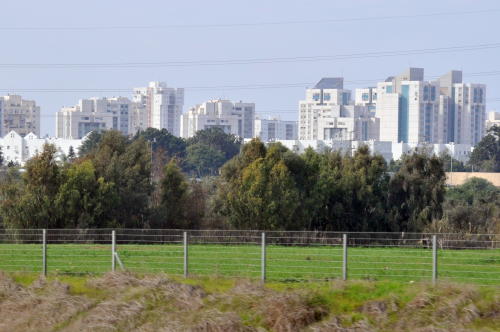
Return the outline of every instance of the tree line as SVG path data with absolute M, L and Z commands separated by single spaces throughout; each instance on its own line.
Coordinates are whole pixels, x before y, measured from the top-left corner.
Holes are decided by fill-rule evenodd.
M 243 145 L 239 139 L 218 129 L 203 130 L 188 140 L 179 139 L 165 131 L 151 128 L 130 138 L 114 131 L 92 133 L 76 154 L 58 161 L 54 146 L 46 145 L 40 154 L 28 161 L 22 173 L 15 167 L 6 168 L 0 182 L 0 217 L 5 228 L 180 228 L 199 229 L 203 228 L 289 230 L 431 232 L 500 232 L 500 190 L 486 181 L 475 178 L 462 186 L 445 188 L 445 159 L 420 150 L 403 156 L 397 164 L 387 164 L 381 156 L 371 154 L 367 147 L 361 147 L 351 155 L 335 151 L 314 152 L 311 148 L 299 155 L 278 143 L 265 145 L 257 139 Z

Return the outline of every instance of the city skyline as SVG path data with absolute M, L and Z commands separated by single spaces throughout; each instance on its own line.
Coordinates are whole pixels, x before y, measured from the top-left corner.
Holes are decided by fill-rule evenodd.
M 102 3 L 69 4 L 54 0 L 58 5 L 58 12 L 48 12 L 46 4 L 17 2 L 4 4 L 6 14 L 0 27 L 8 52 L 0 53 L 0 93 L 19 94 L 30 100 L 36 100 L 41 109 L 41 135 L 55 134 L 55 112 L 65 105 L 74 105 L 76 100 L 84 98 L 120 96 L 131 87 L 141 86 L 148 81 L 166 81 L 170 86 L 185 87 L 184 113 L 191 106 L 213 99 L 245 100 L 255 102 L 257 114 L 278 116 L 284 120 L 296 120 L 298 113 L 296 101 L 302 99 L 304 89 L 313 85 L 321 77 L 346 77 L 345 88 L 353 90 L 357 87 L 371 86 L 388 75 L 408 67 L 425 67 L 429 80 L 449 69 L 463 70 L 465 82 L 486 84 L 490 92 L 487 111 L 498 109 L 500 83 L 495 60 L 499 51 L 494 38 L 486 31 L 493 31 L 500 23 L 494 20 L 498 5 L 493 1 L 478 1 L 407 2 L 404 7 L 393 5 L 392 1 L 341 3 L 321 1 L 312 6 L 304 2 L 277 1 L 270 3 L 235 4 L 228 1 L 197 3 L 196 11 L 187 3 L 154 2 L 154 9 L 138 15 L 136 3 L 129 1 Z M 456 31 L 443 38 L 435 38 L 444 27 Z M 213 62 L 209 63 L 175 65 L 171 62 L 194 62 Z M 67 64 L 102 64 L 90 68 Z M 387 52 L 383 54 L 370 56 L 370 52 Z M 15 19 L 22 11 L 24 20 Z M 227 63 L 244 59 L 246 63 Z M 31 64 L 31 66 L 11 66 L 14 64 Z M 222 65 L 217 65 L 216 61 L 227 61 Z M 136 63 L 127 67 L 122 63 Z M 456 52 L 451 47 L 461 47 Z M 458 30 L 464 23 L 466 28 Z
M 363 85 L 352 90 L 344 88 L 344 77 L 321 78 L 312 88 L 306 89 L 306 99 L 299 101 L 298 113 L 295 119 L 281 121 L 296 121 L 300 128 L 299 140 L 376 140 L 397 142 L 460 143 L 474 145 L 485 135 L 486 107 L 486 85 L 463 82 L 461 71 L 452 70 L 437 78 L 426 79 L 423 68 L 410 67 L 397 76 L 391 74 L 370 87 Z M 123 94 L 118 97 L 95 97 L 79 100 L 77 106 L 63 107 L 56 113 L 56 137 L 80 139 L 92 130 L 115 129 L 126 135 L 133 135 L 139 130 L 144 130 L 149 127 L 167 130 L 176 136 L 187 137 L 193 136 L 196 131 L 213 126 L 228 127 L 224 130 L 244 138 L 253 138 L 253 130 L 242 133 L 241 115 L 235 115 L 247 105 L 251 106 L 252 117 L 245 115 L 243 123 L 250 121 L 252 127 L 256 117 L 265 118 L 255 113 L 255 103 L 249 101 L 232 104 L 228 99 L 209 100 L 183 110 L 184 102 L 184 89 L 170 86 L 165 82 L 149 82 L 147 87 L 132 88 L 131 98 Z M 401 99 L 406 88 L 417 102 L 410 101 L 411 107 L 404 111 Z M 6 134 L 9 128 L 25 135 L 28 127 L 21 126 L 16 130 L 16 124 L 12 123 L 3 130 Z M 5 109 L 0 113 L 19 113 L 16 117 L 23 117 L 15 106 L 4 102 L 4 106 L 14 106 L 11 110 Z M 39 122 L 40 118 L 30 119 L 31 111 L 28 107 L 26 117 L 17 121 Z M 18 96 L 9 96 L 21 102 L 36 105 L 36 101 L 27 101 Z M 209 105 L 219 105 L 216 112 L 208 111 Z M 402 114 L 406 114 L 407 119 L 401 118 Z M 275 115 L 266 118 L 281 118 Z M 40 112 L 37 105 L 37 117 Z M 405 126 L 400 121 L 406 121 Z M 34 132 L 38 137 L 40 132 Z

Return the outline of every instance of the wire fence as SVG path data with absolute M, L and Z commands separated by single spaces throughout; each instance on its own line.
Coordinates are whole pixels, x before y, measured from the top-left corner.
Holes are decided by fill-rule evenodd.
M 451 281 L 500 286 L 500 234 L 447 234 L 391 233 L 307 232 L 278 232 L 207 230 L 69 229 L 38 230 L 0 230 L 0 270 L 12 272 L 25 272 L 47 274 L 98 274 L 117 269 L 122 269 L 142 273 L 162 272 L 173 275 L 188 276 L 209 276 L 257 278 L 264 280 L 292 281 L 311 280 L 354 279 L 416 281 Z

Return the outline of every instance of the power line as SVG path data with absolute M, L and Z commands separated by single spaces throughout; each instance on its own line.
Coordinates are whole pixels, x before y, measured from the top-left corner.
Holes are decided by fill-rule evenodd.
M 317 82 L 296 82 L 292 83 L 261 83 L 234 85 L 195 86 L 182 87 L 186 90 L 199 91 L 208 90 L 242 90 L 292 88 L 303 88 L 315 85 Z M 34 93 L 106 93 L 120 92 L 128 93 L 132 92 L 133 88 L 112 88 L 106 87 L 108 88 L 0 88 L 0 91 L 25 93 L 29 92 Z M 374 84 L 385 80 L 387 78 L 382 78 L 377 78 L 367 79 L 345 80 L 344 84 Z M 487 71 L 463 73 L 464 76 L 479 77 L 500 75 L 500 70 L 493 70 L 491 71 Z M 443 75 L 431 75 L 426 78 L 429 79 L 437 79 Z
M 251 22 L 220 24 L 181 24 L 159 25 L 127 25 L 105 26 L 54 26 L 50 27 L 38 26 L 6 26 L 0 27 L 0 31 L 88 31 L 111 30 L 150 30 L 173 29 L 189 29 L 212 28 L 258 27 L 263 26 L 297 25 L 314 24 L 346 23 L 351 22 L 375 21 L 434 17 L 471 15 L 484 14 L 493 14 L 499 12 L 500 9 L 491 9 L 487 10 L 465 11 L 427 13 L 408 15 L 374 16 L 327 19 L 309 20 L 266 21 L 264 22 Z
M 371 58 L 378 58 L 408 55 L 435 54 L 494 49 L 500 48 L 500 43 L 489 43 L 485 44 L 481 44 L 419 49 L 385 51 L 331 55 L 284 57 L 260 58 L 238 59 L 206 60 L 175 61 L 155 62 L 133 62 L 111 63 L 0 63 L 0 69 L 67 69 L 116 68 L 120 69 L 129 68 L 140 68 L 147 67 L 151 68 L 162 67 L 214 66 L 227 65 L 241 65 L 258 64 L 281 63 L 312 62 L 322 61 L 345 60 Z

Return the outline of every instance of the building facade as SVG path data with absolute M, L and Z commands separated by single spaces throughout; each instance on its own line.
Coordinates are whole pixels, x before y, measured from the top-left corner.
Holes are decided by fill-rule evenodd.
M 380 140 L 402 143 L 421 143 L 444 144 L 451 143 L 471 145 L 477 144 L 484 137 L 486 87 L 482 84 L 470 84 L 462 83 L 462 71 L 451 71 L 435 81 L 424 81 L 424 68 L 410 68 L 398 76 L 388 78 L 385 82 L 378 82 L 377 87 L 376 116 L 380 118 Z
M 208 101 L 191 108 L 190 110 L 182 115 L 181 128 L 181 137 L 188 138 L 194 136 L 197 131 L 216 127 L 221 129 L 226 133 L 235 135 L 242 138 L 254 138 L 255 103 L 233 102 L 226 100 L 217 99 Z
M 289 149 L 297 153 L 302 153 L 308 148 L 312 148 L 319 153 L 327 150 L 336 151 L 343 153 L 352 154 L 362 146 L 367 146 L 372 154 L 380 154 L 388 163 L 392 160 L 399 160 L 405 154 L 411 153 L 417 149 L 424 149 L 430 153 L 437 155 L 445 153 L 462 162 L 467 162 L 473 149 L 470 144 L 429 144 L 401 143 L 386 141 L 379 141 L 375 140 L 363 141 L 354 140 L 350 141 L 318 140 L 277 140 L 282 144 Z
M 257 117 L 255 120 L 255 137 L 259 139 L 264 142 L 270 142 L 278 140 L 294 140 L 298 139 L 297 125 L 297 121 L 287 121 L 274 118 L 262 119 Z
M 444 117 L 440 113 L 439 107 L 440 103 L 439 82 L 428 82 L 423 80 L 424 72 L 423 68 L 411 68 L 396 77 L 390 77 L 384 82 L 377 83 L 377 100 L 376 113 L 380 120 L 380 140 L 385 141 L 408 143 L 431 143 L 438 142 L 442 134 L 438 129 L 443 126 Z
M 33 132 L 36 135 L 40 135 L 40 107 L 36 105 L 35 101 L 23 99 L 20 95 L 9 95 L 7 96 L 0 97 L 0 119 L 1 123 L 0 128 L 0 136 L 4 136 L 11 131 L 14 131 L 21 135 L 26 135 Z
M 355 105 L 363 106 L 367 107 L 369 111 L 375 115 L 377 100 L 377 88 L 375 87 L 369 87 L 367 88 L 359 88 L 355 90 Z
M 352 105 L 351 100 L 351 91 L 343 89 L 343 78 L 323 78 L 314 88 L 306 90 L 306 99 L 299 102 L 299 139 L 304 140 L 363 140 L 378 139 L 379 135 L 378 122 L 373 113 L 368 106 L 362 105 Z
M 56 157 L 60 159 L 64 156 L 68 156 L 70 149 L 73 149 L 74 153 L 77 153 L 83 141 L 79 139 L 49 138 L 39 138 L 33 133 L 23 136 L 14 131 L 10 131 L 6 136 L 0 138 L 0 145 L 4 159 L 4 164 L 11 162 L 22 166 L 30 159 L 43 151 L 43 146 L 46 144 L 53 144 L 56 148 Z
M 458 83 L 454 85 L 455 94 L 454 97 L 454 129 L 453 127 L 454 137 L 453 142 L 460 144 L 467 144 L 476 145 L 485 136 L 486 106 L 486 86 L 483 84 L 478 84 Z
M 168 87 L 166 83 L 162 82 L 150 82 L 148 86 L 134 89 L 133 101 L 142 105 L 134 119 L 134 127 L 144 129 L 150 127 L 160 129 L 166 129 L 172 134 L 179 137 L 181 133 L 181 118 L 183 110 L 184 98 L 184 89 L 180 88 L 174 88 Z
M 491 127 L 496 126 L 500 127 L 500 112 L 496 112 L 492 111 L 494 112 L 488 112 L 487 117 L 485 128 L 487 132 Z
M 107 130 L 111 129 L 120 131 L 125 135 L 131 135 L 130 116 L 134 111 L 137 105 L 124 97 L 115 97 L 111 98 L 92 98 L 79 100 L 78 104 L 71 107 L 63 107 L 56 115 L 56 137 L 67 139 L 80 139 L 92 131 Z

